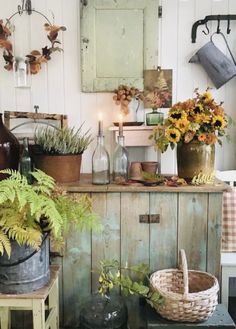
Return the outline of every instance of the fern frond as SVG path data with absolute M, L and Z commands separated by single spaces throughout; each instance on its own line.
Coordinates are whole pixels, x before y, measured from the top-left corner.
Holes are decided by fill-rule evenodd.
M 33 190 L 36 192 L 41 193 L 43 193 L 47 195 L 50 195 L 52 191 L 55 187 L 55 180 L 50 176 L 49 176 L 42 171 L 38 169 L 36 169 L 33 173 L 32 171 L 32 176 L 36 179 L 37 183 L 37 184 L 33 186 Z
M 24 228 L 17 226 L 13 226 L 15 227 L 10 228 L 7 230 L 7 234 L 10 239 L 16 240 L 19 245 L 27 245 L 35 249 L 39 249 L 42 241 L 42 233 L 39 231 L 32 228 Z
M 0 254 L 3 255 L 4 251 L 6 252 L 9 258 L 10 258 L 11 250 L 11 246 L 10 241 L 8 237 L 4 232 L 0 230 Z

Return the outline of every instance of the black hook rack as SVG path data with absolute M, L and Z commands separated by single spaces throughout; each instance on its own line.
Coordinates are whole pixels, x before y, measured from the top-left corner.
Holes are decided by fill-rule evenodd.
M 22 14 L 25 10 L 29 16 L 30 15 L 32 14 L 32 7 L 31 0 L 22 0 L 22 5 L 20 5 L 22 6 L 18 5 L 18 11 L 19 15 L 23 15 Z
M 227 33 L 230 33 L 230 29 L 229 28 L 231 19 L 232 20 L 236 20 L 236 15 L 209 15 L 204 18 L 204 19 L 196 21 L 193 25 L 192 28 L 191 35 L 192 43 L 194 43 L 196 42 L 197 30 L 198 26 L 202 25 L 207 24 L 208 21 L 212 21 L 216 20 L 218 23 L 217 29 L 217 33 L 221 32 L 220 31 L 220 21 L 224 21 L 224 20 L 228 21 Z

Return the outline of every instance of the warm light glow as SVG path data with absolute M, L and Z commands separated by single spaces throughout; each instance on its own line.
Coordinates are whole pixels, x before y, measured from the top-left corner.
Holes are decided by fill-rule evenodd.
M 99 112 L 98 115 L 98 120 L 101 121 L 102 121 L 103 117 L 103 116 L 102 112 Z
M 119 114 L 119 122 L 123 123 L 123 115 L 121 114 Z

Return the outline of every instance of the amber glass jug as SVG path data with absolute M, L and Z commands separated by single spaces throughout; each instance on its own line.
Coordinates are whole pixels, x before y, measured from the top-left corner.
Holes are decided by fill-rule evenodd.
M 20 147 L 19 143 L 17 139 L 9 130 L 3 123 L 2 118 L 2 113 L 0 113 L 0 170 L 8 168 L 16 170 L 18 170 L 19 160 L 20 151 Z M 6 175 L 0 174 L 0 180 L 6 178 Z

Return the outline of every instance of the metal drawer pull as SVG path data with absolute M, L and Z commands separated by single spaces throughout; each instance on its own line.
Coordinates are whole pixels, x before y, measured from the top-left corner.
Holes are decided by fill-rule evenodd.
M 144 215 L 139 215 L 139 222 L 142 223 L 148 223 L 146 224 L 155 223 L 160 223 L 160 214 L 152 214 L 148 215 L 146 214 Z

